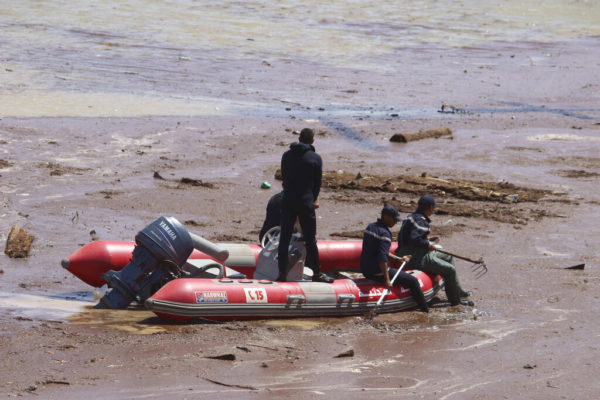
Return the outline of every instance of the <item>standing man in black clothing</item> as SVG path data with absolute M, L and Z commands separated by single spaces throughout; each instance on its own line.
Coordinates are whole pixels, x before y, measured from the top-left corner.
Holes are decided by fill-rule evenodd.
M 259 234 L 259 243 L 262 243 L 262 240 L 267 231 L 276 226 L 280 226 L 281 222 L 281 205 L 283 197 L 283 190 L 270 198 L 267 205 L 266 212 L 266 216 Z
M 313 270 L 313 281 L 332 283 L 334 279 L 320 272 L 319 255 L 316 240 L 316 218 L 315 209 L 319 207 L 318 198 L 322 181 L 322 160 L 313 147 L 314 133 L 312 129 L 306 128 L 300 132 L 299 142 L 290 144 L 290 149 L 283 154 L 281 161 L 281 169 L 283 181 L 283 191 L 280 241 L 278 249 L 278 261 L 279 273 L 276 281 L 286 281 L 289 264 L 288 255 L 288 249 L 295 221 L 299 221 L 306 247 L 306 256 L 305 265 Z
M 377 221 L 368 225 L 364 233 L 360 263 L 360 269 L 362 274 L 368 279 L 376 281 L 385 284 L 388 289 L 392 288 L 390 277 L 396 275 L 397 269 L 389 267 L 388 260 L 388 255 L 391 247 L 392 235 L 389 229 L 396 225 L 400 218 L 399 213 L 396 207 L 387 205 L 382 208 L 381 217 Z M 408 287 L 414 300 L 415 300 L 421 311 L 428 313 L 428 307 L 418 279 L 408 273 L 401 271 L 395 280 L 394 285 Z M 404 256 L 403 259 L 406 263 L 410 260 L 410 256 Z

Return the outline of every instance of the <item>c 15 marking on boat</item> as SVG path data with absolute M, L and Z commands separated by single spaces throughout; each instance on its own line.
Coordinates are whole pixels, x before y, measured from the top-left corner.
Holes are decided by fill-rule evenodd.
M 246 303 L 266 303 L 268 302 L 267 293 L 265 289 L 263 288 L 244 288 L 246 299 Z

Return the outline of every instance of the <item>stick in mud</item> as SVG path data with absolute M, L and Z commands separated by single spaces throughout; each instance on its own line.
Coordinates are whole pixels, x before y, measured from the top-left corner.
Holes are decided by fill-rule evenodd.
M 395 142 L 406 143 L 412 141 L 414 141 L 431 138 L 437 138 L 445 136 L 452 136 L 452 131 L 446 127 L 423 131 L 415 133 L 399 133 L 395 134 L 390 138 L 390 142 Z

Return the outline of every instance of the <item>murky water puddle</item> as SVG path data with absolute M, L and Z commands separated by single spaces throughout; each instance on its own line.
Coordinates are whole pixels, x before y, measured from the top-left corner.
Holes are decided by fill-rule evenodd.
M 116 310 L 105 310 L 93 308 L 97 301 L 93 292 L 77 292 L 47 296 L 43 295 L 4 293 L 0 292 L 0 309 L 4 309 L 19 317 L 34 320 L 65 322 L 78 325 L 101 326 L 108 328 L 136 334 L 150 334 L 167 331 L 170 327 L 144 322 L 150 318 L 155 318 L 155 313 L 140 309 Z
M 508 113 L 512 114 L 523 113 L 545 113 L 565 116 L 588 120 L 591 119 L 598 119 L 597 114 L 600 112 L 600 109 L 594 108 L 559 108 L 547 107 L 544 105 L 535 105 L 516 102 L 501 102 L 505 107 L 468 108 L 458 111 L 464 111 L 465 113 L 486 114 L 504 114 Z M 596 115 L 589 115 L 585 113 L 591 113 Z
M 25 319 L 64 322 L 78 325 L 101 326 L 108 328 L 136 334 L 150 334 L 181 329 L 181 325 L 175 324 L 156 324 L 157 318 L 153 312 L 142 309 L 110 310 L 93 308 L 97 301 L 97 296 L 92 292 L 77 292 L 52 295 L 17 294 L 13 293 L 0 292 L 0 309 L 8 310 L 12 314 Z M 254 321 L 250 322 L 259 326 L 307 330 L 315 329 L 324 325 L 339 323 L 336 319 L 327 318 L 321 319 L 289 319 Z
M 73 294 L 71 299 L 37 295 L 23 294 L 19 294 L 0 292 L 0 308 L 5 309 L 23 318 L 57 321 L 66 321 L 68 317 L 74 314 L 85 311 L 86 307 L 92 307 L 93 303 L 81 299 L 73 300 L 77 295 Z

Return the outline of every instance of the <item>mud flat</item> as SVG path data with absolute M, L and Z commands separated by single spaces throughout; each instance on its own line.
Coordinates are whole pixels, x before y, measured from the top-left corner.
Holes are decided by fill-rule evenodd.
M 499 45 L 491 49 L 456 49 L 451 52 L 414 52 L 407 73 L 392 76 L 301 63 L 271 71 L 273 91 L 288 92 L 290 79 L 306 90 L 296 104 L 264 99 L 264 92 L 237 94 L 259 107 L 233 114 L 118 117 L 3 117 L 0 121 L 1 240 L 5 242 L 11 226 L 18 224 L 35 236 L 29 257 L 17 260 L 0 255 L 0 354 L 4 362 L 0 375 L 0 391 L 7 397 L 35 396 L 48 399 L 153 398 L 292 398 L 559 399 L 564 398 L 595 399 L 600 390 L 596 377 L 600 275 L 597 243 L 600 196 L 598 191 L 600 112 L 596 95 L 598 48 L 585 43 Z M 409 214 L 420 194 L 431 191 L 443 205 L 432 221 L 446 248 L 485 259 L 490 272 L 476 281 L 467 263 L 456 262 L 463 285 L 474 292 L 475 308 L 450 308 L 442 293 L 428 316 L 415 312 L 381 315 L 371 321 L 360 318 L 238 322 L 211 324 L 168 325 L 143 309 L 120 312 L 90 310 L 94 298 L 90 288 L 60 268 L 60 260 L 92 239 L 129 240 L 158 215 L 174 215 L 193 232 L 214 240 L 256 242 L 268 198 L 281 188 L 275 177 L 282 152 L 297 138 L 292 132 L 307 126 L 319 131 L 315 145 L 324 160 L 326 173 L 318 216 L 318 238 L 337 236 L 360 237 L 361 230 L 376 218 L 383 203 L 393 203 Z M 398 144 L 387 139 L 397 131 L 413 132 L 442 125 L 453 130 L 452 140 L 442 138 Z M 212 88 L 216 97 L 229 98 L 234 74 L 227 69 L 228 82 Z M 268 90 L 263 70 L 247 68 L 247 79 Z M 444 99 L 466 111 L 454 114 L 437 113 Z M 473 63 L 448 72 L 454 58 Z M 445 60 L 421 72 L 427 60 Z M 319 110 L 308 98 L 333 107 Z M 264 180 L 274 184 L 269 191 L 259 188 Z M 397 100 L 407 111 L 389 109 Z M 563 269 L 583 262 L 584 270 Z M 371 111 L 362 105 L 377 103 L 381 106 Z M 334 108 L 341 95 L 345 107 Z

